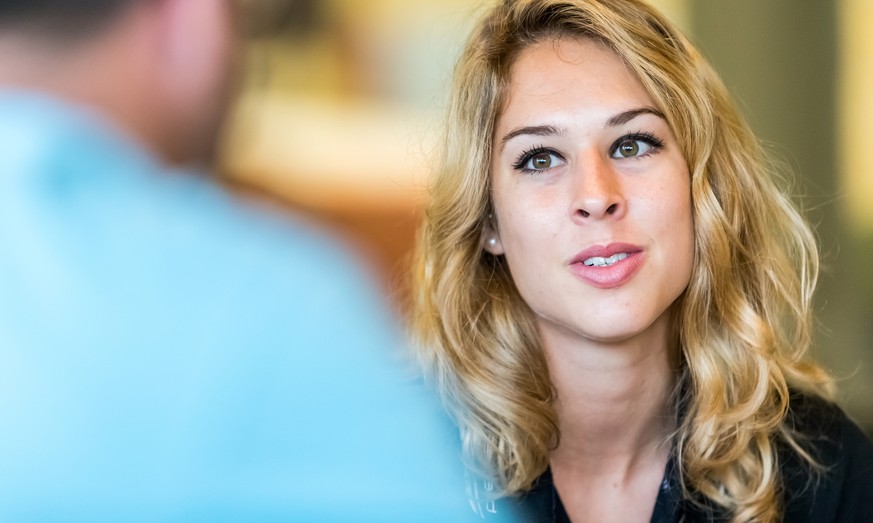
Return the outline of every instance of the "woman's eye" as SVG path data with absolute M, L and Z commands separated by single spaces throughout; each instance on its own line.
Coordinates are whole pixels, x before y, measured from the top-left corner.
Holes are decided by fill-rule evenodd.
M 663 142 L 651 133 L 642 131 L 623 136 L 614 142 L 610 150 L 610 156 L 614 159 L 623 159 L 643 157 L 658 151 L 663 147 Z
M 551 153 L 544 152 L 535 155 L 530 158 L 526 164 L 526 168 L 537 170 L 545 170 L 550 168 L 556 164 L 557 158 Z
M 617 159 L 637 157 L 644 155 L 653 149 L 653 145 L 641 139 L 635 138 L 628 138 L 620 141 L 616 144 L 612 153 L 611 157 Z
M 536 151 L 523 156 L 521 160 L 514 165 L 515 168 L 525 172 L 538 172 L 545 171 L 563 164 L 565 162 L 557 153 L 549 151 Z

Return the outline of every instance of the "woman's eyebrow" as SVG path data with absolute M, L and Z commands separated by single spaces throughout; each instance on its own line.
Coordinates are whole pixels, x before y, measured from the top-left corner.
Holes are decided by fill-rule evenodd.
M 667 120 L 663 113 L 652 107 L 643 107 L 641 108 L 633 109 L 616 114 L 607 120 L 606 127 L 613 127 L 622 125 L 629 122 L 640 115 L 647 114 L 651 114 L 665 120 Z
M 509 140 L 522 135 L 547 136 L 558 135 L 563 135 L 564 131 L 556 127 L 549 125 L 544 125 L 540 126 L 527 126 L 515 129 L 504 136 L 501 141 L 501 151 Z
M 512 139 L 524 135 L 543 136 L 564 135 L 564 130 L 551 125 L 541 125 L 537 126 L 526 126 L 515 129 L 506 134 L 501 140 L 501 151 L 506 143 Z M 606 123 L 606 127 L 613 127 L 623 125 L 644 114 L 650 114 L 666 120 L 663 113 L 652 107 L 642 107 L 621 112 L 609 118 Z

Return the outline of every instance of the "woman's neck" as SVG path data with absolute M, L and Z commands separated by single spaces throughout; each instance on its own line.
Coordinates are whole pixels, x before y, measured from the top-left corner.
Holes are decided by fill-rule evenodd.
M 552 454 L 553 465 L 567 465 L 579 474 L 596 476 L 605 471 L 630 473 L 640 461 L 650 459 L 652 455 L 665 456 L 670 452 L 667 443 L 675 425 L 675 415 L 670 398 L 675 385 L 677 348 L 669 329 L 669 315 L 665 315 L 646 331 L 632 338 L 612 343 L 604 343 L 578 339 L 556 331 L 543 330 L 543 342 L 553 385 L 557 393 L 556 409 L 561 437 L 559 445 Z
M 669 328 L 669 315 L 665 315 L 645 332 L 631 338 L 611 343 L 596 342 L 572 336 L 566 331 L 540 328 L 553 386 L 558 394 L 555 405 L 560 433 L 559 444 L 550 457 L 553 480 L 566 511 L 573 521 L 649 521 L 670 453 L 669 439 L 675 428 L 675 416 L 670 398 L 675 385 L 677 347 Z

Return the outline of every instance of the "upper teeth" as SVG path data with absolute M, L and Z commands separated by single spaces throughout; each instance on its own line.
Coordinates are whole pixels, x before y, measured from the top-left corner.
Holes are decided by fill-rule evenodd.
M 602 257 L 592 257 L 584 260 L 583 264 L 587 266 L 599 266 L 597 267 L 607 266 L 611 265 L 627 258 L 629 254 L 625 253 L 618 253 L 606 258 Z

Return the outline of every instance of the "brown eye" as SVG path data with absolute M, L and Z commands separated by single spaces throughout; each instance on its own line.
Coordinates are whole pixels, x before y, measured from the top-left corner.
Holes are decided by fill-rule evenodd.
M 627 140 L 620 143 L 618 147 L 617 152 L 620 156 L 626 158 L 633 157 L 638 155 L 640 151 L 639 142 L 635 140 Z
M 542 173 L 564 165 L 565 161 L 563 157 L 556 151 L 539 147 L 526 152 L 511 166 L 515 169 L 529 174 L 536 173 Z
M 536 170 L 544 170 L 549 168 L 553 166 L 553 154 L 544 152 L 536 155 L 531 158 L 529 162 L 529 168 Z
M 615 142 L 611 149 L 611 157 L 615 159 L 627 159 L 645 156 L 654 150 L 660 149 L 662 143 L 652 136 L 635 134 L 626 136 Z
M 556 152 L 542 151 L 529 156 L 523 163 L 522 162 L 515 167 L 527 172 L 540 172 L 547 171 L 563 164 L 563 160 Z

